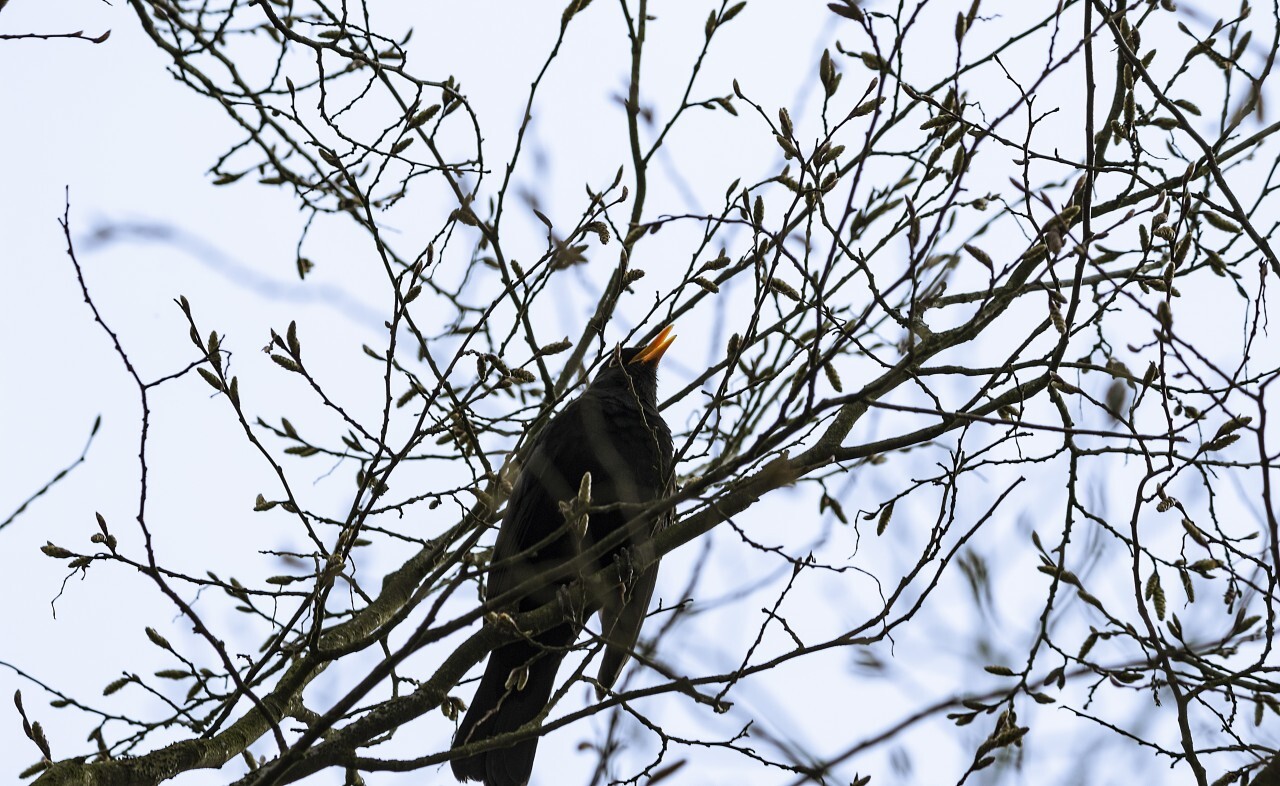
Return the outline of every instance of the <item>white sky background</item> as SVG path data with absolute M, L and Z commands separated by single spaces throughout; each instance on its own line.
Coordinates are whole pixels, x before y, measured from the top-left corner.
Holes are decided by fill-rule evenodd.
M 318 266 L 304 283 L 295 275 L 295 246 L 302 221 L 292 195 L 244 180 L 214 188 L 205 172 L 238 136 L 222 110 L 167 75 L 168 58 L 143 35 L 125 3 L 13 1 L 0 14 L 0 33 L 112 30 L 109 41 L 0 41 L 0 179 L 0 439 L 0 515 L 6 515 L 78 454 L 97 414 L 104 423 L 87 461 L 0 535 L 0 658 L 95 706 L 126 715 L 153 706 L 136 685 L 104 700 L 101 687 L 126 672 L 145 675 L 177 664 L 146 641 L 142 627 L 152 625 L 189 654 L 208 652 L 145 576 L 103 564 L 71 579 L 51 615 L 66 572 L 38 551 L 47 540 L 84 553 L 101 511 L 126 550 L 137 553 L 137 395 L 80 295 L 58 222 L 69 185 L 73 236 L 95 301 L 146 380 L 176 372 L 197 357 L 173 298 L 186 295 L 203 330 L 224 334 L 247 411 L 273 422 L 285 414 L 305 433 L 335 425 L 311 405 L 307 388 L 257 350 L 295 318 L 309 367 L 360 421 L 377 422 L 382 386 L 358 348 L 383 345 L 390 292 L 368 239 L 335 221 L 319 223 L 303 251 Z M 193 374 L 154 390 L 149 513 L 162 563 L 197 574 L 210 565 L 249 584 L 291 568 L 257 550 L 306 548 L 288 516 L 251 513 L 255 494 L 274 495 L 264 465 L 247 446 L 227 407 Z M 851 649 L 799 660 L 779 672 L 765 689 L 746 682 L 729 697 L 749 714 L 714 720 L 675 694 L 640 706 L 679 733 L 732 735 L 747 717 L 757 717 L 762 732 L 831 754 L 957 689 L 993 687 L 955 684 L 981 622 L 964 602 L 930 629 L 930 642 L 917 630 L 873 652 L 885 660 L 928 646 L 905 680 L 888 685 L 854 668 Z M 544 211 L 559 227 L 577 220 L 587 182 L 601 189 L 627 160 L 624 112 L 611 96 L 626 91 L 626 36 L 616 5 L 599 0 L 577 20 L 539 98 L 518 181 L 538 193 Z M 560 4 L 431 2 L 373 9 L 386 31 L 415 28 L 409 70 L 431 79 L 457 76 L 480 118 L 495 189 L 533 78 L 555 38 Z M 754 0 L 715 44 L 694 97 L 731 94 L 731 79 L 766 109 L 789 105 L 799 127 L 813 126 L 814 113 L 797 110 L 823 49 L 839 38 L 861 48 L 822 4 Z M 741 118 L 698 110 L 657 166 L 646 213 L 716 210 L 730 181 L 769 178 L 782 165 L 778 148 L 740 102 Z M 680 95 L 710 4 L 659 1 L 646 56 L 642 95 L 662 119 Z M 777 593 L 766 592 L 683 628 L 668 662 L 730 670 Z M 895 748 L 876 749 L 839 773 L 874 773 L 873 783 L 952 781 L 972 755 L 945 721 L 916 739 L 907 773 Z M 752 535 L 794 553 L 831 526 L 807 497 L 780 491 L 751 511 Z M 618 246 L 590 248 L 594 266 L 567 274 L 541 338 L 576 337 Z M 732 328 L 705 308 L 678 328 L 681 337 L 664 363 L 663 390 L 668 392 L 719 353 Z M 874 584 L 847 572 L 796 591 L 819 607 L 793 624 L 861 619 L 876 600 Z M 0 668 L 0 697 L 22 689 L 29 716 L 44 723 L 56 758 L 86 751 L 87 724 L 72 710 L 53 711 L 38 687 Z M 716 561 L 695 598 L 730 594 L 779 567 L 718 530 Z M 577 751 L 586 724 L 558 731 L 541 743 L 534 783 L 585 783 L 593 757 Z M 786 773 L 765 771 L 737 754 L 702 752 L 672 783 L 792 782 Z M 678 227 L 668 227 L 669 245 L 643 244 L 635 265 L 650 272 L 611 328 L 610 342 L 621 339 L 661 287 L 664 249 L 688 255 Z M 341 515 L 355 468 L 313 460 L 289 465 L 313 507 Z M 451 727 L 438 713 L 408 727 L 377 755 L 412 757 L 445 748 Z M 38 756 L 13 711 L 0 708 L 0 780 L 11 781 Z M 860 545 L 848 528 L 829 533 L 860 569 L 892 571 L 911 554 L 896 554 L 864 528 Z M 95 246 L 94 230 L 116 224 L 182 232 L 182 245 L 138 239 Z M 702 546 L 693 543 L 665 560 L 657 594 L 672 602 Z M 350 685 L 359 665 L 318 679 L 308 691 L 309 706 L 322 711 Z M 359 570 L 369 590 L 408 553 L 385 549 L 363 555 Z M 1012 595 L 996 602 L 1006 630 L 1034 630 L 1019 603 L 1018 575 L 1006 576 Z M 874 508 L 890 489 L 851 479 L 843 501 L 849 512 Z M 1007 548 L 1028 549 L 1029 521 L 1011 515 L 979 549 L 996 550 L 1003 532 L 1017 537 Z M 389 222 L 407 238 L 440 225 L 427 198 L 421 227 L 403 210 Z M 542 228 L 512 199 L 527 245 L 515 258 L 536 258 Z M 871 76 L 858 63 L 841 58 L 842 93 L 860 93 Z M 954 57 L 951 16 L 935 25 L 940 76 Z M 234 761 L 221 772 L 183 775 L 178 784 L 225 784 L 245 771 Z M 1074 76 L 1054 82 L 1053 102 L 1083 107 Z M 987 2 L 982 13 L 1011 17 L 1050 3 Z M 1204 324 L 1238 345 L 1240 321 L 1204 314 Z M 233 644 L 240 616 L 229 612 L 209 619 Z M 436 515 L 417 510 L 425 533 L 457 515 L 446 505 Z M 982 85 L 992 105 L 1003 109 L 1012 95 L 1010 85 Z M 409 663 L 414 676 L 425 677 L 440 655 L 428 651 Z M 1047 744 L 1037 749 L 1053 773 L 1071 769 Z M 666 417 L 675 425 L 695 412 L 698 398 L 690 397 Z M 453 782 L 445 767 L 406 778 L 426 783 Z M 1011 71 L 1023 56 L 1037 73 L 1043 50 L 1011 53 Z M 1062 495 L 1059 488 L 1026 489 L 1025 501 Z M 872 440 L 878 418 L 867 418 L 857 439 Z M 1062 156 L 1073 159 L 1079 140 L 1063 139 Z M 782 637 L 766 640 L 765 652 L 789 646 Z M 241 651 L 253 651 L 257 633 L 246 631 Z M 400 782 L 398 776 L 374 774 L 370 784 Z M 908 526 L 910 511 L 899 510 L 894 525 Z M 983 52 L 993 43 L 978 38 L 967 45 Z M 992 502 L 979 488 L 974 511 Z M 339 782 L 332 772 L 313 782 Z

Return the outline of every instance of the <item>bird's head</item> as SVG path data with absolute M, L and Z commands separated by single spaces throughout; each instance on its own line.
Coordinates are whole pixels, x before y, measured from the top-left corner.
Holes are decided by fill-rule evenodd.
M 668 325 L 648 345 L 626 348 L 619 346 L 610 351 L 605 363 L 596 377 L 592 387 L 617 388 L 636 391 L 642 401 L 655 402 L 657 392 L 657 369 L 660 359 L 676 338 L 672 333 L 673 326 Z

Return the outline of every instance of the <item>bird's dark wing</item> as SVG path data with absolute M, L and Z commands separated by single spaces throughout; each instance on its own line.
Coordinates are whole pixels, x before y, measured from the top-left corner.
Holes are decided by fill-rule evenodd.
M 628 559 L 632 562 L 643 561 L 652 563 L 649 567 L 606 599 L 600 611 L 602 634 L 606 644 L 598 675 L 597 695 L 602 698 L 607 690 L 613 686 L 634 651 L 655 587 L 659 564 L 654 560 L 651 537 L 642 537 L 635 542 Z M 667 527 L 673 519 L 672 511 L 667 511 L 659 516 L 651 530 L 654 535 Z M 672 484 L 668 483 L 665 495 L 672 492 Z
M 584 456 L 580 440 L 573 439 L 582 416 L 576 400 L 548 425 L 530 447 L 508 501 L 508 506 L 496 540 L 492 560 L 493 565 L 486 582 L 486 596 L 493 598 L 514 588 L 549 567 L 575 557 L 580 545 L 565 528 L 565 520 L 559 509 L 559 502 L 575 496 L 583 473 L 590 469 L 588 456 Z M 554 586 L 548 588 L 549 592 L 536 592 L 520 605 L 520 611 L 535 608 L 554 598 Z
M 656 584 L 657 568 L 656 563 L 639 577 L 629 589 L 629 596 L 624 596 L 628 588 L 621 588 L 618 598 L 606 601 L 600 612 L 600 616 L 603 636 L 607 642 L 598 674 L 597 695 L 602 698 L 613 685 L 633 652 Z
M 552 421 L 532 445 L 512 491 L 495 546 L 485 593 L 494 599 L 533 578 L 533 583 L 506 607 L 518 612 L 535 609 L 552 599 L 563 580 L 539 583 L 536 579 L 541 573 L 575 555 L 580 545 L 566 528 L 557 502 L 573 496 L 582 474 L 584 459 L 572 436 L 578 415 L 573 403 L 558 417 Z M 528 639 L 511 642 L 491 652 L 481 682 L 454 737 L 454 747 L 516 730 L 535 719 L 547 705 L 554 687 L 559 664 L 579 633 L 575 625 L 563 624 Z M 532 737 L 514 745 L 452 760 L 452 769 L 458 779 L 483 781 L 486 786 L 523 786 L 530 777 L 539 737 Z

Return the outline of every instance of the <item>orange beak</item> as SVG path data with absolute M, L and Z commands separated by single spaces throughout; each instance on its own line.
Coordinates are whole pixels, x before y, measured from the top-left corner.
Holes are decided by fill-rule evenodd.
M 677 337 L 671 334 L 675 325 L 668 325 L 638 354 L 632 359 L 631 363 L 644 363 L 656 366 L 663 355 Z

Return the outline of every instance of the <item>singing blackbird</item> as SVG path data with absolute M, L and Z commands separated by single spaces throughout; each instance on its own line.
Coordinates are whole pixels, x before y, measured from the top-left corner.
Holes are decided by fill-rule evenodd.
M 485 594 L 493 599 L 532 578 L 532 589 L 504 608 L 512 613 L 533 610 L 549 602 L 574 577 L 566 576 L 538 582 L 537 577 L 569 560 L 623 526 L 672 487 L 672 435 L 657 409 L 657 365 L 674 338 L 668 325 L 648 346 L 615 349 L 588 388 L 547 424 L 531 445 L 512 491 L 496 542 Z M 492 652 L 477 691 L 455 735 L 454 747 L 515 730 L 537 717 L 549 702 L 559 665 L 581 630 L 567 621 L 540 634 L 506 644 Z M 598 676 L 600 695 L 615 682 L 634 648 L 655 585 L 657 564 L 599 597 L 601 628 L 606 644 Z M 533 737 L 512 745 L 452 760 L 452 768 L 457 779 L 482 781 L 487 786 L 523 786 L 530 779 L 538 738 Z M 637 527 L 584 571 L 590 573 L 616 562 L 629 565 L 670 517 L 666 514 Z M 577 498 L 584 473 L 591 473 L 590 512 L 585 530 L 567 521 L 560 503 Z

